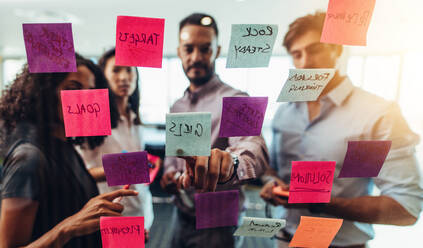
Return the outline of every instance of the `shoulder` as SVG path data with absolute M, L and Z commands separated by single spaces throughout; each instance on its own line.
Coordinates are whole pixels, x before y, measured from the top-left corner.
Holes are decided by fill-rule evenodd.
M 354 87 L 353 91 L 348 100 L 346 104 L 353 106 L 358 106 L 366 112 L 374 116 L 380 115 L 385 113 L 398 107 L 396 103 L 392 101 L 387 100 L 379 96 L 364 90 L 358 87 Z
M 4 161 L 4 169 L 6 172 L 8 168 L 13 167 L 18 167 L 30 170 L 42 163 L 47 162 L 43 152 L 36 146 L 30 143 L 23 143 L 16 146 L 13 150 L 9 152 Z

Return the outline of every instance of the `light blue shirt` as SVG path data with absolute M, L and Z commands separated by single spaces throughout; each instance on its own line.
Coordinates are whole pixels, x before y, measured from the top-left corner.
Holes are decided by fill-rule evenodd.
M 418 217 L 422 209 L 423 197 L 423 185 L 415 152 L 415 147 L 420 138 L 410 130 L 396 103 L 387 101 L 352 85 L 351 81 L 347 77 L 343 82 L 321 99 L 321 114 L 314 120 L 309 122 L 307 103 L 303 102 L 290 103 L 280 106 L 272 123 L 273 137 L 271 149 L 271 166 L 276 170 L 285 183 L 289 183 L 291 171 L 291 161 L 337 161 L 332 196 L 348 198 L 363 196 L 371 194 L 374 184 L 378 187 L 381 195 L 386 195 L 396 200 L 413 216 Z M 377 178 L 337 178 L 343 163 L 347 149 L 347 145 L 349 140 L 392 140 L 392 146 L 387 158 Z M 374 237 L 374 232 L 371 224 L 350 221 L 344 220 L 343 224 L 332 244 L 336 246 L 345 246 L 365 243 Z M 312 214 L 306 209 L 287 209 L 281 217 L 287 220 L 286 230 L 290 233 L 294 234 L 301 216 L 336 217 L 323 214 Z

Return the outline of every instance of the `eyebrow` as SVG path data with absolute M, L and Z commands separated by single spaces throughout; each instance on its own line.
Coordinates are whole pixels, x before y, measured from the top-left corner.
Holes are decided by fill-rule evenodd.
M 310 47 L 318 44 L 322 44 L 320 42 L 316 42 L 311 44 L 310 44 L 302 48 L 291 51 L 289 51 L 290 54 L 297 53 L 295 52 L 300 52 L 300 50 L 309 48 Z

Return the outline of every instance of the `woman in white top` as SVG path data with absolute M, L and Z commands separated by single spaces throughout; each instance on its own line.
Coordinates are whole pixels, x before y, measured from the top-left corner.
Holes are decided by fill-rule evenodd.
M 104 144 L 93 150 L 85 149 L 79 150 L 87 168 L 96 181 L 100 193 L 110 192 L 116 189 L 122 188 L 122 186 L 115 186 L 109 187 L 107 184 L 102 163 L 102 155 L 111 153 L 134 152 L 142 150 L 140 134 L 141 121 L 139 115 L 139 108 L 140 98 L 138 82 L 138 72 L 136 67 L 115 66 L 115 48 L 106 52 L 99 60 L 99 65 L 102 69 L 107 79 L 115 101 L 119 111 L 120 117 L 117 128 L 112 129 L 112 134 L 106 138 Z M 144 216 L 144 229 L 149 230 L 153 222 L 154 218 L 151 193 L 148 185 L 141 184 L 131 185 L 129 189 L 134 189 L 139 192 L 138 197 L 131 197 L 123 198 L 120 203 L 125 207 L 122 214 L 125 216 Z

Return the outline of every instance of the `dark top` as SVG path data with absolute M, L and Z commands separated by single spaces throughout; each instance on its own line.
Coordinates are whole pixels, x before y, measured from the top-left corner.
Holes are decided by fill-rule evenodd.
M 58 139 L 53 139 L 51 145 L 52 149 L 48 152 L 35 143 L 27 139 L 19 139 L 9 150 L 4 160 L 3 167 L 1 198 L 28 198 L 38 202 L 39 206 L 37 211 L 32 235 L 31 242 L 36 240 L 63 220 L 79 211 L 88 201 L 91 198 L 99 194 L 95 181 L 86 170 L 82 160 L 76 152 L 72 145 Z M 75 238 L 69 241 L 64 247 L 101 247 L 101 240 L 99 232 L 89 235 Z

